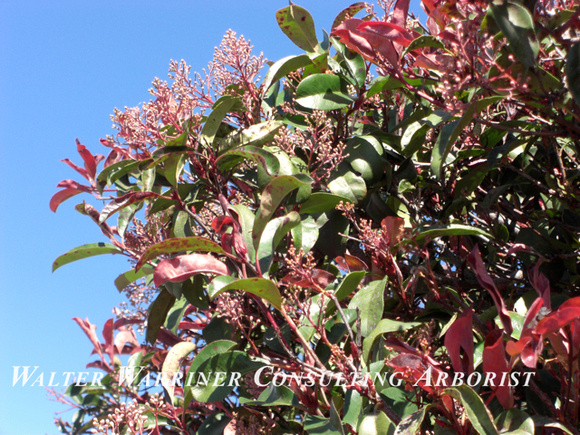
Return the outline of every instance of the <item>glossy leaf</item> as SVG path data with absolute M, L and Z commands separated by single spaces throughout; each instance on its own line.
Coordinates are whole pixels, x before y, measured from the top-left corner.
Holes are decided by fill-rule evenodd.
M 352 17 L 357 13 L 362 10 L 366 7 L 367 3 L 363 2 L 356 2 L 341 11 L 336 17 L 333 23 L 331 28 L 333 29 L 342 23 L 346 19 Z
M 395 431 L 395 435 L 417 435 L 421 434 L 421 426 L 425 417 L 426 413 L 430 406 L 423 406 L 417 411 L 405 417 L 401 421 L 397 426 Z
M 361 334 L 364 338 L 370 336 L 379 323 L 383 314 L 384 306 L 384 293 L 387 279 L 386 277 L 380 281 L 373 281 L 362 289 L 357 292 L 350 302 L 348 308 L 351 309 L 358 309 L 361 321 Z
M 366 415 L 361 421 L 358 427 L 358 433 L 368 435 L 392 435 L 395 433 L 396 427 L 388 418 L 382 411 L 377 415 Z
M 260 278 L 248 278 L 246 279 L 240 279 L 230 283 L 213 291 L 209 291 L 209 297 L 212 299 L 224 292 L 235 290 L 241 290 L 258 296 L 266 300 L 279 310 L 282 308 L 282 299 L 278 288 L 274 282 L 268 279 Z
M 420 322 L 404 322 L 388 319 L 381 319 L 369 335 L 363 340 L 363 357 L 367 362 L 375 342 L 379 336 L 388 333 L 405 331 L 411 328 L 422 325 Z M 356 274 L 361 272 L 352 272 Z
M 161 372 L 163 386 L 167 392 L 172 404 L 174 401 L 174 393 L 176 384 L 173 380 L 175 376 L 179 371 L 183 360 L 187 357 L 187 355 L 196 349 L 196 344 L 189 342 L 181 342 L 178 343 L 170 349 L 164 361 Z
M 146 339 L 150 344 L 154 344 L 156 342 L 160 329 L 164 324 L 168 313 L 175 302 L 176 298 L 164 289 L 158 295 L 149 308 L 149 313 L 147 319 L 147 326 Z
M 566 67 L 565 72 L 569 90 L 573 97 L 577 105 L 580 105 L 580 43 L 574 43 L 570 48 L 567 55 L 566 60 Z
M 279 60 L 272 65 L 268 71 L 265 77 L 262 85 L 265 92 L 276 82 L 290 73 L 313 63 L 311 59 L 306 53 L 301 55 L 296 55 L 288 56 Z
M 484 348 L 482 357 L 483 361 L 483 370 L 485 374 L 494 373 L 497 379 L 501 379 L 502 374 L 510 371 L 509 363 L 506 359 L 505 344 L 503 340 L 503 333 L 500 329 L 495 329 L 488 334 L 485 339 Z M 495 393 L 498 400 L 505 409 L 509 409 L 513 407 L 514 403 L 513 391 L 509 385 L 490 386 Z
M 154 271 L 154 266 L 146 265 L 139 270 L 132 269 L 118 276 L 115 280 L 115 285 L 119 292 L 122 292 L 127 286 L 141 278 L 145 276 L 151 275 Z
M 202 363 L 196 368 L 197 378 L 189 379 L 191 385 L 190 390 L 193 398 L 199 402 L 219 402 L 229 395 L 237 385 L 234 379 L 241 379 L 237 376 L 244 375 L 258 369 L 265 364 L 248 356 L 247 352 L 235 351 L 230 350 L 213 356 Z M 209 381 L 206 384 L 198 374 L 204 374 Z
M 241 98 L 228 95 L 224 95 L 215 102 L 212 112 L 209 114 L 199 137 L 199 142 L 207 146 L 211 146 L 213 143 L 220 126 L 222 122 L 228 113 L 241 105 Z
M 465 236 L 469 235 L 486 237 L 491 239 L 492 237 L 489 233 L 479 228 L 461 224 L 450 224 L 443 226 L 432 226 L 421 229 L 414 239 L 420 244 L 427 240 L 450 236 L 458 236 L 460 235 Z
M 217 355 L 227 352 L 234 348 L 237 344 L 236 342 L 228 340 L 218 340 L 207 344 L 199 351 L 193 360 L 189 367 L 188 372 L 193 373 L 205 362 L 210 359 Z
M 254 222 L 252 234 L 253 246 L 257 249 L 263 232 L 270 219 L 284 198 L 292 191 L 298 188 L 309 184 L 310 180 L 306 181 L 297 178 L 293 176 L 280 176 L 273 179 L 262 192 L 260 206 Z
M 335 195 L 347 198 L 349 202 L 356 204 L 366 198 L 367 190 L 365 182 L 363 178 L 351 171 L 348 171 L 343 174 L 331 180 L 328 184 L 329 190 Z
M 99 242 L 99 243 L 86 244 L 70 250 L 60 256 L 53 262 L 52 271 L 53 272 L 62 266 L 78 260 L 104 254 L 120 254 L 124 251 L 112 244 Z
M 161 196 L 156 193 L 152 192 L 144 192 L 137 191 L 133 192 L 130 192 L 120 197 L 116 198 L 112 200 L 105 206 L 101 212 L 99 223 L 103 223 L 113 214 L 121 209 L 129 206 L 129 205 L 144 201 L 153 198 L 157 198 Z
M 470 104 L 469 107 L 461 118 L 451 122 L 443 127 L 437 137 L 431 156 L 431 172 L 438 178 L 442 178 L 442 170 L 448 156 L 453 146 L 461 133 L 473 120 L 475 108 L 475 104 Z
M 135 266 L 135 270 L 139 270 L 148 261 L 164 254 L 170 254 L 178 252 L 192 251 L 197 252 L 211 252 L 222 255 L 224 252 L 221 246 L 214 242 L 206 238 L 200 237 L 185 237 L 181 238 L 175 238 L 167 239 L 151 246 L 144 251 Z
M 349 198 L 338 195 L 323 192 L 314 192 L 300 207 L 300 214 L 314 214 L 334 210 L 339 203 L 341 202 L 345 203 L 349 202 Z
M 209 254 L 190 254 L 186 255 L 180 255 L 170 259 L 164 259 L 156 266 L 154 274 L 154 283 L 157 288 L 167 282 L 181 282 L 194 275 L 200 273 L 210 273 L 218 275 L 228 275 L 229 271 L 226 265 L 222 262 Z
M 296 90 L 296 102 L 304 108 L 325 111 L 341 109 L 352 104 L 355 100 L 347 93 L 346 86 L 346 82 L 339 76 L 328 74 L 314 74 L 301 81 Z
M 445 335 L 444 343 L 449 355 L 453 368 L 455 372 L 462 372 L 467 375 L 472 373 L 474 369 L 474 350 L 472 324 L 473 313 L 471 309 L 466 309 L 462 315 L 458 317 L 448 329 Z
M 526 8 L 520 4 L 510 1 L 496 0 L 490 4 L 489 12 L 500 29 L 509 42 L 508 46 L 525 66 L 531 68 L 535 65 L 535 60 L 539 50 L 539 46 L 535 36 L 533 20 L 530 14 Z
M 491 277 L 488 274 L 482 261 L 478 246 L 476 245 L 468 256 L 468 262 L 476 274 L 478 282 L 489 292 L 498 310 L 498 314 L 501 320 L 505 330 L 508 335 L 511 335 L 512 329 L 511 321 L 503 299 Z
M 242 129 L 238 131 L 234 131 L 222 139 L 219 144 L 219 152 L 222 153 L 234 148 L 242 146 L 248 146 L 259 147 L 271 141 L 276 135 L 279 129 L 283 126 L 282 122 L 274 120 L 270 120 L 257 124 L 251 125 L 250 127 Z
M 280 168 L 280 163 L 274 154 L 268 150 L 252 146 L 245 146 L 241 148 L 228 151 L 221 155 L 216 162 L 219 168 L 224 172 L 230 170 L 244 162 L 244 159 L 254 161 L 265 171 L 272 176 L 278 175 Z
M 66 188 L 59 191 L 54 194 L 51 198 L 49 205 L 51 211 L 55 212 L 60 204 L 68 199 L 81 193 L 85 191 L 80 189 L 70 188 Z
M 480 397 L 472 388 L 467 385 L 461 385 L 456 387 L 450 388 L 443 391 L 443 394 L 447 394 L 458 400 L 463 406 L 467 415 L 467 416 L 473 427 L 480 435 L 498 435 L 498 431 L 494 423 L 490 412 Z
M 284 216 L 273 219 L 267 224 L 262 234 L 257 251 L 257 261 L 263 275 L 267 276 L 268 272 L 273 260 L 273 256 L 277 246 L 285 235 L 293 228 L 300 224 L 300 216 L 297 212 L 293 211 Z
M 313 52 L 317 51 L 318 43 L 315 30 L 314 22 L 309 12 L 305 9 L 291 3 L 288 7 L 281 9 L 276 12 L 276 19 L 279 26 L 284 33 L 300 48 L 308 52 Z

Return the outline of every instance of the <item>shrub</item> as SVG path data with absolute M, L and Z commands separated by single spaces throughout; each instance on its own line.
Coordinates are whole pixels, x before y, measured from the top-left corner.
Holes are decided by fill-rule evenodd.
M 276 12 L 281 30 L 304 52 L 272 63 L 261 81 L 265 59 L 252 55 L 250 43 L 230 30 L 204 75 L 192 74 L 184 61 L 170 64 L 170 83 L 155 79 L 151 92 L 154 99 L 141 107 L 113 113 L 117 134 L 100 140 L 109 155 L 95 155 L 76 141 L 84 167 L 65 161 L 88 182 L 62 181 L 50 204 L 53 211 L 66 199 L 85 192 L 104 204 L 100 210 L 84 201 L 75 208 L 92 219 L 109 241 L 77 247 L 56 259 L 53 268 L 100 253 L 126 255 L 132 267 L 114 282 L 129 300 L 103 327 L 102 341 L 90 321 L 75 319 L 94 345 L 97 359 L 89 365 L 105 372 L 102 385 L 72 386 L 66 391 L 79 409 L 72 422 L 57 421 L 65 433 L 272 433 L 578 433 L 580 322 L 579 234 L 580 226 L 580 83 L 579 4 L 575 1 L 425 1 L 426 25 L 408 14 L 409 1 L 400 0 L 373 7 L 358 2 L 339 14 L 321 43 L 309 12 L 294 4 Z M 144 342 L 138 341 L 135 330 L 146 331 Z

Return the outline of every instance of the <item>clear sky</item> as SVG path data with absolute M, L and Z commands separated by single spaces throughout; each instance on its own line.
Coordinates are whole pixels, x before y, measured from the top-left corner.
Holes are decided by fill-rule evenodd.
M 101 329 L 105 321 L 112 316 L 111 309 L 122 300 L 112 281 L 130 267 L 123 257 L 100 256 L 67 265 L 51 274 L 51 264 L 57 256 L 81 244 L 106 241 L 95 224 L 72 208 L 83 199 L 81 195 L 62 204 L 55 215 L 47 205 L 60 180 L 82 178 L 60 160 L 66 157 L 80 164 L 75 145 L 76 137 L 94 153 L 107 153 L 99 144 L 100 138 L 113 133 L 109 116 L 115 107 L 136 106 L 149 99 L 148 89 L 154 77 L 166 78 L 170 59 L 185 59 L 197 72 L 206 66 L 226 30 L 231 29 L 251 40 L 257 52 L 274 61 L 288 55 L 301 53 L 278 28 L 275 19 L 276 10 L 288 5 L 287 0 L 163 0 L 90 1 L 86 0 L 0 0 L 0 282 L 0 435 L 57 434 L 53 421 L 54 413 L 66 409 L 63 405 L 50 401 L 43 387 L 13 386 L 13 366 L 38 366 L 44 372 L 82 371 L 91 358 L 92 345 L 71 317 L 87 317 Z M 348 0 L 295 0 L 313 14 L 319 38 L 323 27 L 328 31 L 336 14 L 355 1 Z M 416 0 L 411 8 L 419 8 Z

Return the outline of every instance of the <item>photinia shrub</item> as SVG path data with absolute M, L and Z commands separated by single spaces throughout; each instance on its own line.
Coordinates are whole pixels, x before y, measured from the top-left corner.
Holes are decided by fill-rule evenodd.
M 296 45 L 298 54 L 270 63 L 252 54 L 249 42 L 229 30 L 204 75 L 192 74 L 185 62 L 170 62 L 170 83 L 156 79 L 151 90 L 154 99 L 140 108 L 114 111 L 117 134 L 100 140 L 108 155 L 96 155 L 77 140 L 82 167 L 65 159 L 86 181 L 63 180 L 49 204 L 53 212 L 66 200 L 83 193 L 94 197 L 75 208 L 92 219 L 108 241 L 78 246 L 55 260 L 53 270 L 73 261 L 105 253 L 127 256 L 131 267 L 114 284 L 129 299 L 102 328 L 75 317 L 93 345 L 96 359 L 88 365 L 105 373 L 100 384 L 71 385 L 65 394 L 78 411 L 70 422 L 56 421 L 63 433 L 171 433 L 488 434 L 579 433 L 580 354 L 580 2 L 571 0 L 423 0 L 426 24 L 409 14 L 409 0 L 396 0 L 373 6 L 359 2 L 340 13 L 320 43 L 310 13 L 293 3 L 275 14 L 281 29 Z

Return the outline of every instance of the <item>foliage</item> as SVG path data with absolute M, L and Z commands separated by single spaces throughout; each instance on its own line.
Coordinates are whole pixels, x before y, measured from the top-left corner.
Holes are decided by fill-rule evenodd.
M 580 256 L 580 4 L 572 0 L 422 1 L 428 19 L 425 26 L 408 14 L 409 0 L 379 1 L 385 16 L 360 2 L 341 12 L 320 43 L 310 13 L 295 4 L 279 10 L 276 16 L 281 29 L 304 52 L 271 63 L 263 81 L 257 76 L 266 61 L 252 54 L 249 42 L 229 31 L 204 76 L 191 74 L 185 62 L 171 62 L 171 84 L 155 79 L 152 92 L 155 99 L 139 108 L 114 111 L 118 135 L 101 140 L 109 156 L 94 155 L 77 141 L 84 168 L 66 160 L 88 183 L 65 180 L 50 202 L 52 211 L 71 196 L 88 192 L 104 204 L 101 211 L 85 202 L 75 208 L 92 218 L 109 241 L 77 247 L 55 260 L 54 269 L 75 260 L 101 254 L 120 254 L 128 257 L 133 267 L 114 282 L 132 304 L 103 326 L 103 343 L 88 320 L 76 319 L 92 342 L 99 359 L 88 365 L 106 372 L 101 386 L 72 386 L 66 391 L 79 409 L 72 422 L 58 421 L 64 433 L 88 433 L 95 423 L 98 433 L 309 433 L 410 434 L 579 433 Z M 146 330 L 146 342 L 139 344 L 133 328 Z M 125 378 L 128 368 L 135 368 L 135 381 Z

